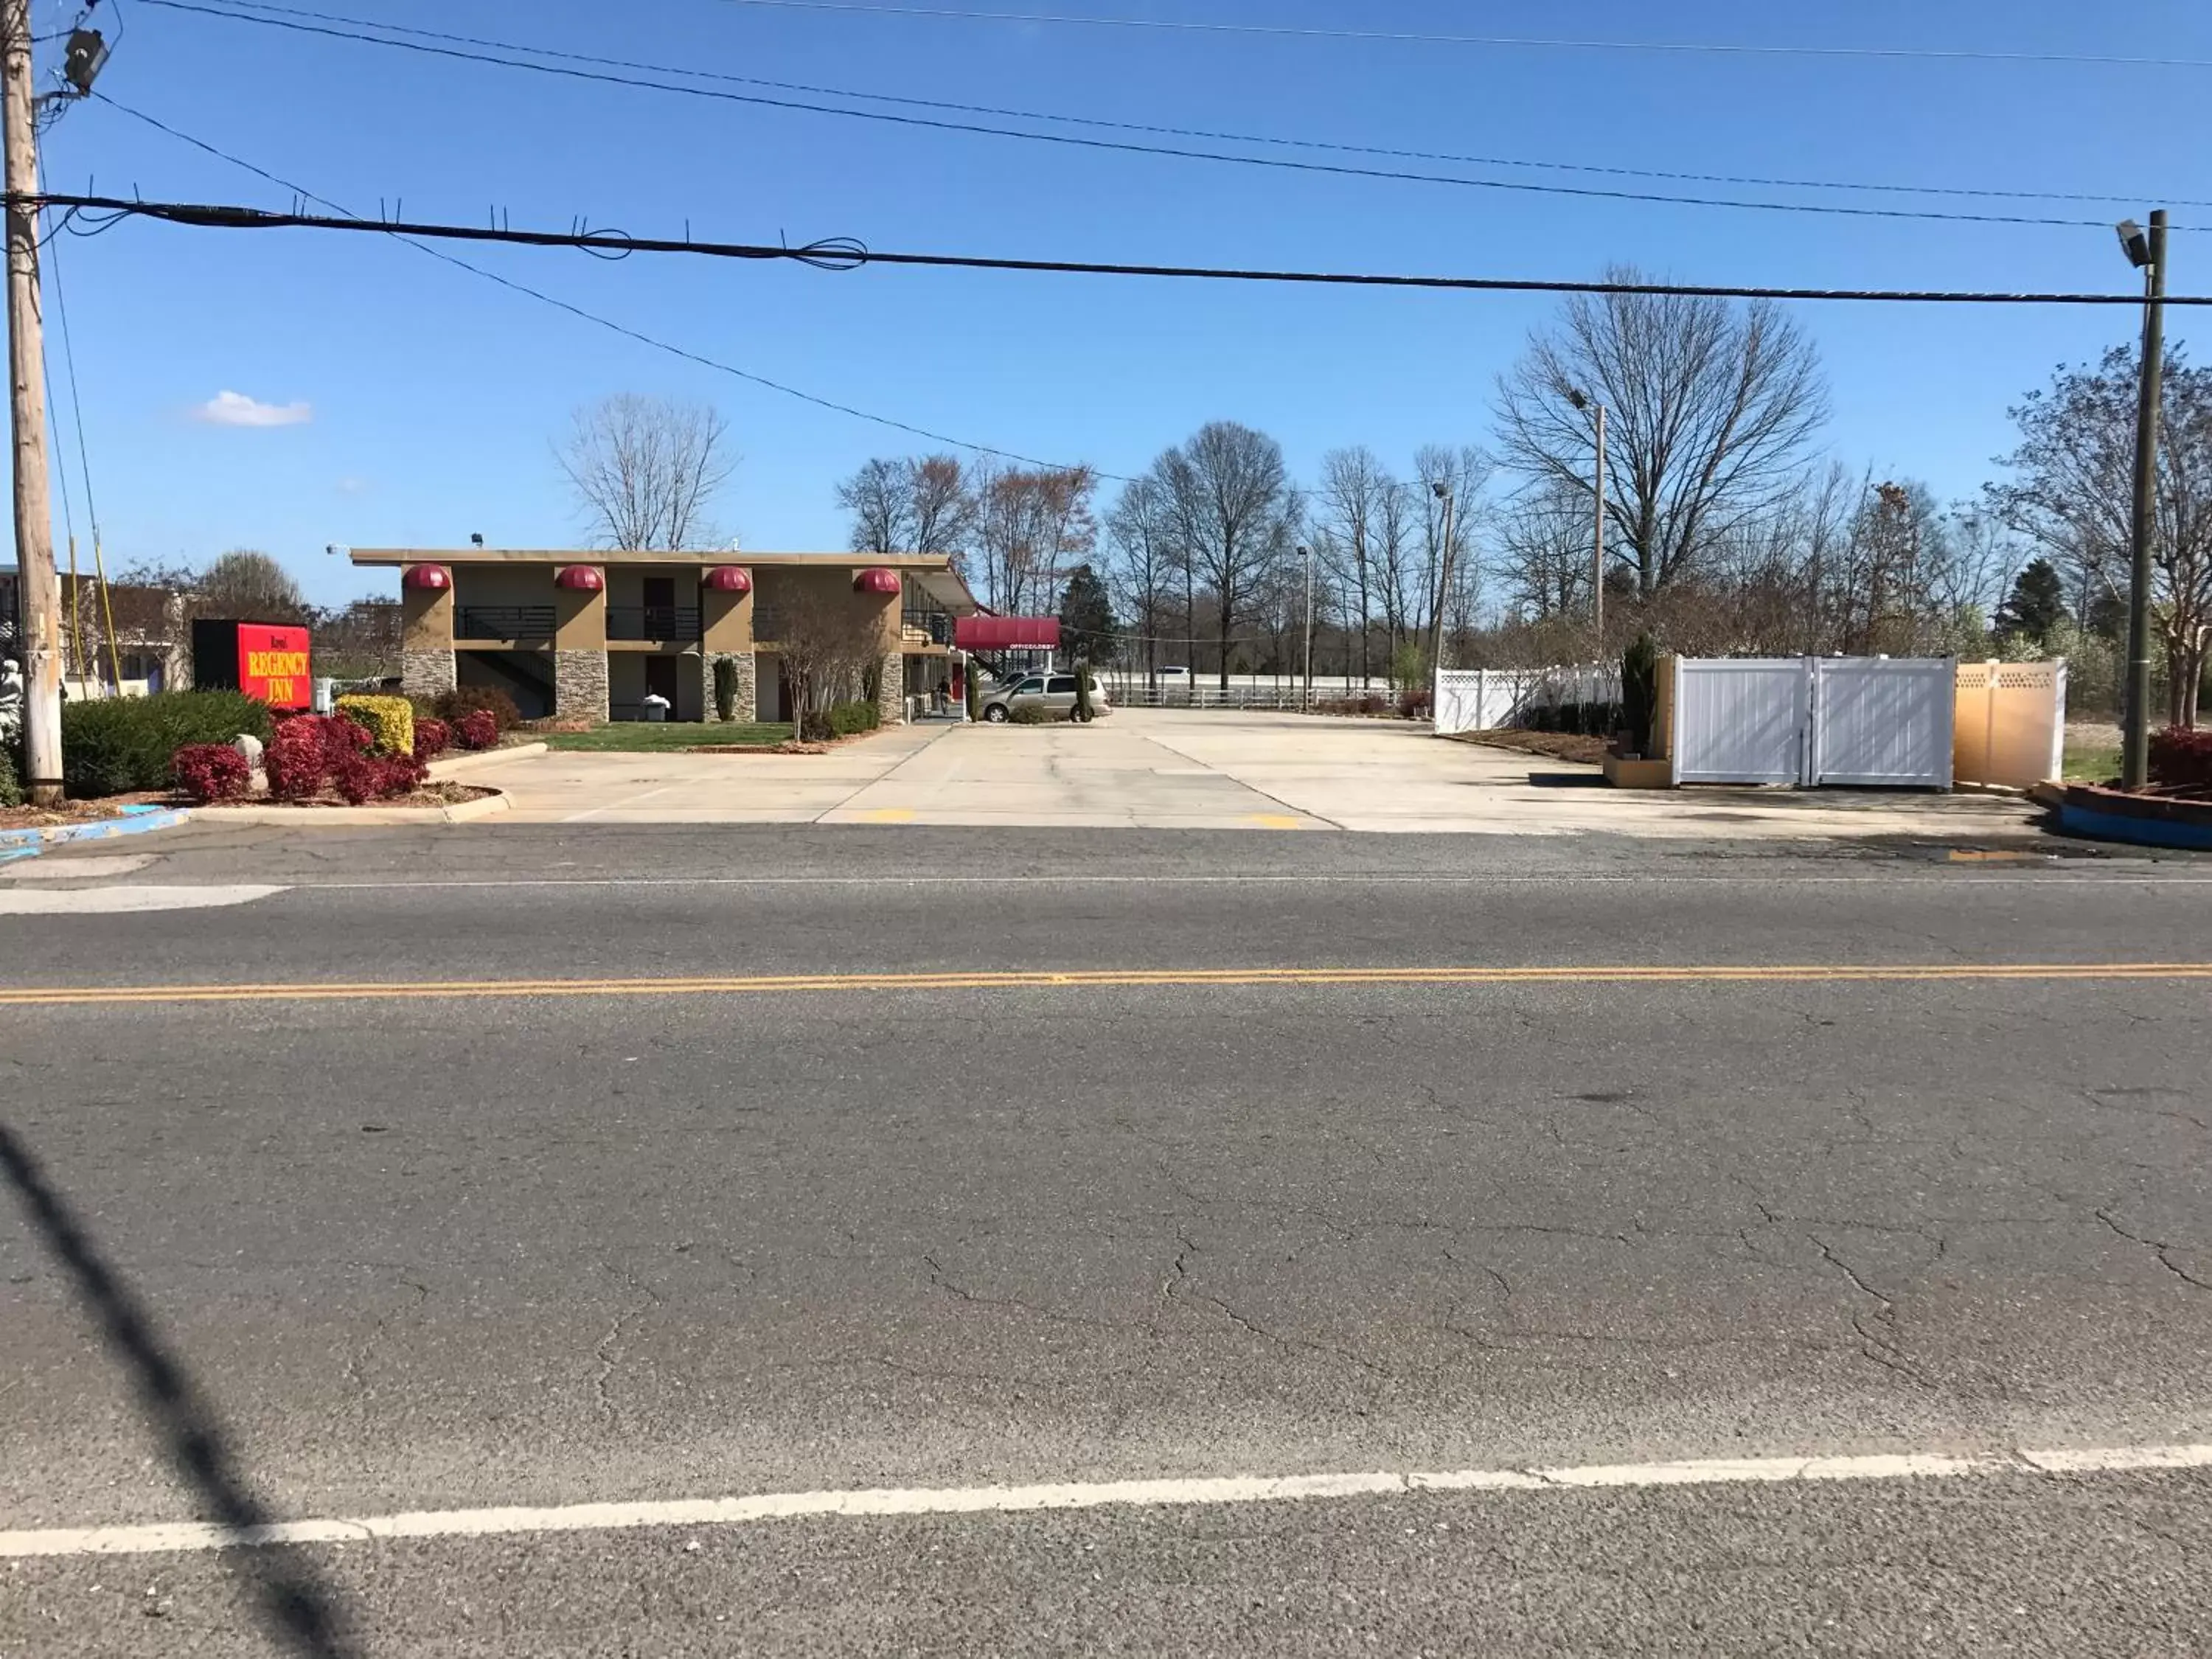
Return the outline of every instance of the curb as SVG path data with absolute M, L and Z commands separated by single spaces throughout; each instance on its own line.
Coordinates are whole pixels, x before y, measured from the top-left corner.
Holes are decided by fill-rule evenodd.
M 191 810 L 140 805 L 124 807 L 112 818 L 0 831 L 0 862 L 39 855 L 50 845 L 81 841 L 108 839 L 179 826 L 191 821 Z
M 461 753 L 436 759 L 428 763 L 428 775 L 432 780 L 441 780 L 488 765 L 549 752 L 549 744 L 541 741 L 491 750 Z
M 511 799 L 503 792 L 495 792 L 475 800 L 448 805 L 434 809 L 418 807 L 338 806 L 308 809 L 261 805 L 201 807 L 204 823 L 304 828 L 464 823 L 511 811 Z

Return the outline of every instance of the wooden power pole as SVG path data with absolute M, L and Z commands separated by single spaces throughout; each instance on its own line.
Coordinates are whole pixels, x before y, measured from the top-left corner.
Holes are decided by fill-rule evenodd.
M 38 191 L 30 0 L 0 0 L 0 126 L 3 126 L 8 327 L 13 439 L 13 507 L 26 686 L 23 716 L 29 798 L 34 805 L 52 805 L 61 800 L 59 581 L 53 556 L 44 398 L 45 375 L 36 214 L 24 201 Z

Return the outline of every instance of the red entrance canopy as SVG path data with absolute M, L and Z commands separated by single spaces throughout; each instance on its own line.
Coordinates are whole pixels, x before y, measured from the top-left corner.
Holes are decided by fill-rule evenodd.
M 1057 618 L 987 616 L 978 615 L 956 618 L 954 645 L 963 650 L 996 650 L 1013 648 L 1058 649 L 1060 643 L 1060 625 Z

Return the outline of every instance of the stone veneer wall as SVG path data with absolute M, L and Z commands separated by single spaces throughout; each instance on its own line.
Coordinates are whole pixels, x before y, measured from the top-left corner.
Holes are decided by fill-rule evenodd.
M 714 693 L 714 663 L 720 655 L 729 655 L 737 665 L 737 694 L 733 716 L 737 723 L 748 723 L 756 720 L 757 697 L 757 677 L 755 653 L 750 650 L 722 653 L 703 652 L 702 661 L 702 708 L 706 720 L 711 724 L 718 720 Z
M 902 652 L 895 650 L 885 655 L 882 662 L 878 702 L 880 723 L 885 726 L 903 724 L 905 708 L 904 678 L 904 659 Z
M 433 697 L 455 688 L 458 683 L 456 654 L 451 649 L 403 652 L 401 688 L 403 694 L 412 696 Z
M 604 721 L 609 718 L 609 679 L 607 655 L 604 650 L 560 650 L 554 652 L 555 714 L 559 718 L 586 718 Z

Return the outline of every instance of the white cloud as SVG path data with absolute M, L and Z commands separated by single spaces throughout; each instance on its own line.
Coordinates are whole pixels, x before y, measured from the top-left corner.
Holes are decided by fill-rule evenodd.
M 346 476 L 337 480 L 336 488 L 339 493 L 352 495 L 365 494 L 372 488 L 368 479 L 356 476 Z
M 194 417 L 203 422 L 229 427 L 264 428 L 307 424 L 313 418 L 311 404 L 302 401 L 283 404 L 265 404 L 235 391 L 222 390 L 215 398 L 194 408 Z

